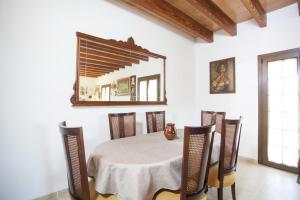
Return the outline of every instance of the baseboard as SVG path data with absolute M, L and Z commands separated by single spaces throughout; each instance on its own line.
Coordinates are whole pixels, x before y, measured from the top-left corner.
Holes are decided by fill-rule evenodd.
M 255 159 L 247 157 L 242 156 L 238 156 L 238 160 L 240 160 L 253 164 L 258 164 L 258 161 Z
M 68 196 L 69 198 L 69 193 L 67 188 L 56 192 L 51 193 L 41 197 L 39 197 L 33 200 L 49 200 L 60 199 L 64 200 L 65 199 L 69 199 Z

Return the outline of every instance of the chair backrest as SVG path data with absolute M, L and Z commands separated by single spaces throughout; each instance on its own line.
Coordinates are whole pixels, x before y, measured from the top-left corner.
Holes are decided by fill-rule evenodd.
M 69 192 L 73 200 L 90 200 L 90 195 L 88 183 L 88 180 L 86 164 L 84 146 L 83 136 L 81 127 L 71 128 L 66 127 L 66 121 L 59 123 L 59 129 L 61 133 L 63 142 L 67 167 L 67 173 L 69 189 Z
M 180 199 L 184 200 L 188 197 L 194 195 L 198 195 L 206 191 L 207 187 L 208 168 L 210 159 L 209 147 L 213 141 L 211 141 L 212 126 L 205 126 L 201 127 L 184 127 L 184 140 L 183 155 L 182 170 L 181 191 L 181 195 Z
M 109 117 L 109 122 L 111 139 L 116 139 L 125 137 L 134 136 L 136 135 L 136 116 L 135 112 L 130 112 L 132 113 L 111 113 L 107 116 Z
M 241 122 L 242 118 L 240 116 L 240 119 L 236 120 L 223 119 L 222 123 L 221 140 L 220 152 L 219 165 L 219 179 L 223 181 L 224 174 L 226 174 L 236 170 L 236 167 L 238 154 L 240 139 L 241 132 L 242 126 Z
M 226 112 L 222 112 L 206 111 L 201 111 L 201 126 L 205 126 L 209 125 L 216 124 L 215 131 L 219 133 L 221 133 L 222 124 L 222 120 L 225 119 L 226 115 Z
M 226 114 L 226 112 L 216 112 L 215 119 L 216 128 L 215 131 L 219 133 L 221 133 L 222 127 L 222 122 L 224 118 L 225 120 Z
M 216 112 L 210 111 L 201 111 L 201 126 L 206 126 L 210 125 L 215 124 L 215 120 Z
M 154 112 L 146 112 L 147 129 L 147 133 L 157 132 L 159 131 L 163 131 L 165 128 L 165 111 L 156 111 Z

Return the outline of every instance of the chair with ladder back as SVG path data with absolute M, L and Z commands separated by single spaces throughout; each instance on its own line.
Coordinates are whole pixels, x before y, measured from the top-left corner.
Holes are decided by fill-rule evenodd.
M 59 130 L 60 130 L 63 142 L 63 146 L 65 151 L 65 155 L 67 167 L 67 176 L 68 180 L 69 192 L 72 200 L 117 200 L 116 196 L 112 195 L 105 195 L 97 194 L 95 190 L 95 184 L 94 179 L 88 180 L 86 163 L 85 156 L 83 136 L 81 127 L 73 127 L 71 128 L 66 126 L 66 121 L 59 123 Z
M 165 111 L 156 111 L 154 112 L 146 112 L 147 129 L 147 133 L 157 132 L 159 131 L 163 131 L 165 128 Z
M 236 200 L 235 188 L 236 170 L 238 154 L 240 139 L 242 125 L 241 122 L 241 118 L 237 120 L 232 120 L 224 119 L 222 120 L 221 139 L 220 151 L 219 162 L 210 167 L 209 171 L 208 184 L 210 187 L 214 187 L 218 189 L 218 200 L 223 200 L 223 188 L 231 186 L 232 195 L 234 200 Z
M 108 114 L 110 131 L 111 138 L 112 140 L 115 139 L 126 137 L 135 136 L 136 134 L 136 116 L 135 112 L 130 112 L 132 113 L 112 113 Z

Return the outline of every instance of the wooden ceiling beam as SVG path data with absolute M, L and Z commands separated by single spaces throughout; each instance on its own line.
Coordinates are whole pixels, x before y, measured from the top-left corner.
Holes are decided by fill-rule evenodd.
M 191 36 L 195 38 L 199 37 L 203 39 L 208 42 L 213 42 L 213 32 L 211 31 L 195 20 L 170 4 L 163 0 L 120 0 L 122 1 L 157 18 L 181 30 Z
M 101 76 L 105 74 L 97 73 L 98 74 L 92 73 L 80 73 L 79 75 L 83 77 L 89 77 L 96 78 Z
M 107 72 L 95 71 L 87 71 L 89 70 L 84 71 L 80 70 L 80 74 L 95 74 L 99 75 L 100 73 L 100 75 L 108 73 L 109 73 L 111 72 Z
M 134 51 L 126 50 L 105 45 L 105 44 L 98 43 L 87 41 L 80 41 L 81 46 L 85 46 L 97 49 L 101 49 L 109 52 L 113 52 L 117 53 L 121 55 L 132 55 L 137 57 L 141 57 L 146 58 L 150 56 L 141 53 L 137 53 Z
M 85 69 L 87 70 L 80 70 L 79 72 L 82 74 L 94 73 L 101 74 L 105 74 L 110 73 L 112 72 L 100 71 L 96 71 Z
M 148 56 L 139 54 L 133 52 L 129 52 L 121 49 L 118 49 L 111 47 L 99 44 L 96 44 L 91 42 L 87 42 L 87 45 L 85 41 L 84 42 L 80 42 L 80 46 L 85 48 L 99 50 L 105 52 L 113 53 L 119 55 L 125 56 L 129 56 L 134 58 L 136 59 L 148 61 Z
M 108 53 L 103 52 L 99 52 L 95 50 L 87 50 L 85 51 L 80 51 L 80 53 L 81 53 L 93 56 L 98 56 L 102 58 L 108 58 L 114 60 L 126 62 L 130 62 L 135 64 L 139 64 L 139 60 L 137 59 L 130 58 L 121 56 Z
M 266 13 L 261 4 L 258 0 L 242 0 L 242 2 L 249 12 L 259 25 L 261 27 L 266 27 L 267 25 L 267 18 Z M 300 0 L 298 1 L 299 2 Z
M 100 57 L 96 55 L 92 55 L 83 53 L 80 53 L 80 59 L 84 59 L 86 58 L 92 60 L 100 60 L 106 63 L 111 64 L 124 65 L 128 66 L 132 66 L 132 63 L 131 62 L 127 62 L 118 60 L 110 59 L 111 58 Z
M 80 66 L 80 70 L 82 71 L 83 69 L 83 71 L 87 69 L 96 70 L 102 71 L 105 72 L 112 72 L 116 70 L 119 70 L 117 69 L 108 69 L 104 68 L 92 67 L 84 66 Z
M 101 76 L 96 75 L 86 75 L 86 77 L 93 78 L 97 78 Z M 80 75 L 81 77 L 85 77 L 85 75 Z
M 231 35 L 233 35 L 233 36 L 237 34 L 237 30 L 236 23 L 218 7 L 215 3 L 210 0 L 185 0 L 195 7 L 196 9 L 204 15 L 211 19 L 214 22 L 224 29 L 227 32 Z
M 166 57 L 165 56 L 154 53 L 140 46 L 136 45 L 134 39 L 130 36 L 126 42 L 122 41 L 112 40 L 113 39 L 107 40 L 108 39 L 99 38 L 94 36 L 79 32 L 76 33 L 76 34 L 79 40 L 79 44 L 82 45 L 89 45 L 87 44 L 98 45 L 103 46 L 119 50 L 127 53 L 134 54 L 142 55 L 142 56 L 158 58 L 166 59 Z
M 124 68 L 122 67 L 113 67 L 107 66 L 96 64 L 81 62 L 79 63 L 81 67 L 85 68 L 86 67 L 97 68 L 102 69 L 113 70 L 111 69 L 115 70 L 119 70 L 120 68 Z
M 103 62 L 99 60 L 94 60 L 82 58 L 80 60 L 80 64 L 84 64 L 83 65 L 86 63 L 89 64 L 98 65 L 109 68 L 125 68 L 125 66 L 123 65 L 115 64 L 111 64 L 104 62 Z
M 83 74 L 92 74 L 90 73 L 99 74 L 104 74 L 109 73 L 111 72 L 106 72 L 94 70 L 90 70 L 86 69 L 88 70 L 80 70 L 80 73 Z
M 84 72 L 80 72 L 81 77 L 82 76 L 89 75 L 95 75 L 99 76 L 104 74 L 106 73 L 99 72 L 88 71 Z
M 80 53 L 96 54 L 100 54 L 108 56 L 110 56 L 109 58 L 117 57 L 118 58 L 128 59 L 139 60 L 137 61 L 141 60 L 148 61 L 148 58 L 142 57 L 138 57 L 138 58 L 134 56 L 130 55 L 123 55 L 116 53 L 109 52 L 97 49 L 86 47 L 88 48 L 84 47 L 80 47 Z
M 97 78 L 101 76 L 103 75 L 94 75 L 90 74 L 92 75 L 79 75 L 82 77 Z

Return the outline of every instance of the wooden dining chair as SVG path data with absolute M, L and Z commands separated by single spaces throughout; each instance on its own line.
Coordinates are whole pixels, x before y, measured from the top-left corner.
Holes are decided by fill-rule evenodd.
M 203 111 L 202 109 L 201 114 L 201 126 L 205 126 L 215 124 L 216 114 L 216 112 L 212 111 Z
M 216 112 L 215 118 L 215 122 L 216 126 L 215 132 L 220 133 L 221 133 L 222 125 L 223 118 L 224 120 L 226 116 L 226 112 Z
M 215 133 L 220 134 L 221 132 L 222 124 L 222 120 L 225 119 L 226 113 L 224 112 L 205 111 L 204 111 L 201 111 L 201 124 L 202 126 L 206 125 L 210 125 L 215 124 L 215 130 L 213 130 L 212 137 L 213 142 L 215 138 Z M 210 148 L 210 153 L 212 153 L 213 147 L 214 149 L 213 144 Z M 214 142 L 214 145 L 218 145 L 219 140 L 216 140 L 216 142 Z M 218 138 L 220 138 L 220 135 L 218 135 Z
M 184 137 L 183 158 L 182 167 L 181 184 L 181 188 L 179 192 L 177 191 L 164 190 L 160 192 L 156 195 L 155 200 L 185 200 L 190 197 L 194 199 L 201 200 L 206 200 L 207 182 L 208 173 L 210 157 L 209 148 L 212 141 L 210 140 L 212 131 L 213 130 L 212 126 L 205 126 L 201 127 L 184 127 Z
M 222 120 L 221 139 L 220 153 L 219 162 L 214 165 L 210 167 L 209 172 L 208 183 L 209 187 L 214 187 L 218 189 L 218 200 L 223 200 L 223 188 L 231 186 L 232 196 L 234 200 L 236 200 L 235 187 L 236 169 L 240 139 L 242 125 L 241 122 L 241 118 L 237 120 L 230 120 L 224 119 Z
M 165 128 L 165 111 L 156 111 L 154 112 L 146 112 L 147 129 L 147 133 L 157 132 L 159 131 L 163 131 Z
M 222 124 L 222 120 L 225 119 L 226 115 L 226 112 L 222 112 L 206 111 L 201 111 L 201 126 L 211 125 L 212 124 L 216 124 L 216 128 L 215 131 L 219 133 L 221 133 Z
M 114 195 L 101 195 L 96 193 L 95 188 L 95 184 L 94 179 L 88 180 L 86 163 L 85 156 L 83 136 L 81 127 L 66 127 L 66 121 L 59 123 L 59 129 L 61 133 L 62 137 L 65 154 L 67 169 L 67 176 L 68 180 L 69 192 L 72 200 L 118 200 Z
M 135 112 L 130 112 L 132 113 L 112 113 L 108 114 L 109 119 L 109 123 L 111 139 L 116 139 L 125 137 L 134 136 L 136 135 L 136 116 Z

